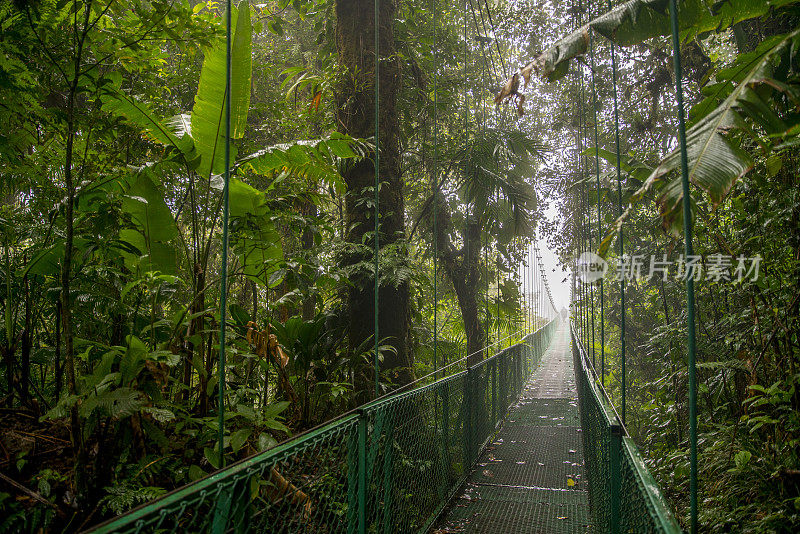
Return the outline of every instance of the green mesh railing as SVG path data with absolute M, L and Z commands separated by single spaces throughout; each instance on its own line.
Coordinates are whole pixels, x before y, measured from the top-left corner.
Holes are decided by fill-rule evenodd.
M 95 528 L 96 533 L 206 532 L 219 533 L 243 533 L 247 532 L 382 533 L 427 531 L 463 481 L 541 358 L 557 326 L 557 318 L 519 342 L 472 367 L 454 373 L 433 382 L 376 401 L 269 450 L 239 462 Z
M 590 513 L 592 519 L 593 531 L 607 533 L 680 533 L 681 529 L 632 440 L 627 433 L 605 392 L 598 383 L 596 374 L 579 338 L 573 330 L 572 344 L 584 448 L 585 467 L 588 481 Z

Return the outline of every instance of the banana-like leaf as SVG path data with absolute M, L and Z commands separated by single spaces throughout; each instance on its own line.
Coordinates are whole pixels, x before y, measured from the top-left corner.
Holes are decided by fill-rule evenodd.
M 796 105 L 800 104 L 800 88 L 798 83 L 773 79 L 776 60 L 789 50 L 785 60 L 793 63 L 792 57 L 800 50 L 800 29 L 789 34 L 777 36 L 762 43 L 756 51 L 740 56 L 732 66 L 718 73 L 719 82 L 705 89 L 706 98 L 692 109 L 693 124 L 687 131 L 687 148 L 689 179 L 691 184 L 708 194 L 713 207 L 722 202 L 738 179 L 753 167 L 752 157 L 726 137 L 734 130 L 757 142 L 767 153 L 772 149 L 773 137 L 779 142 L 800 134 L 789 127 L 777 113 L 771 102 L 776 92 L 790 96 Z M 677 148 L 666 155 L 631 199 L 632 203 L 638 201 L 649 191 L 658 189 L 658 202 L 664 228 L 678 237 L 683 227 L 683 192 L 680 171 L 680 152 Z M 600 254 L 604 254 L 628 213 L 630 208 L 616 221 L 613 229 L 601 243 Z
M 224 173 L 225 118 L 226 98 L 226 44 L 224 39 L 217 39 L 210 48 L 206 50 L 194 106 L 191 115 L 191 132 L 201 158 L 198 171 L 202 176 Z M 251 51 L 252 31 L 249 6 L 248 1 L 241 1 L 238 9 L 232 9 L 231 78 L 231 139 L 240 139 L 243 135 L 247 122 L 250 100 L 252 69 Z M 231 146 L 231 161 L 235 160 L 235 147 Z
M 163 196 L 156 186 L 145 169 L 134 176 L 122 202 L 122 210 L 130 215 L 132 220 L 139 230 L 150 239 L 160 241 L 167 241 L 177 236 L 178 230 L 169 207 L 165 203 Z
M 127 94 L 114 84 L 107 84 L 102 87 L 100 97 L 103 110 L 123 118 L 127 121 L 145 131 L 152 140 L 161 144 L 172 147 L 190 159 L 194 146 L 190 135 L 185 135 L 181 132 L 176 131 L 173 123 L 163 123 L 153 112 L 148 105 Z
M 280 237 L 271 221 L 265 218 L 261 218 L 255 228 L 237 238 L 235 247 L 243 267 L 244 274 L 259 285 L 273 287 L 279 283 L 283 277 L 277 278 L 273 275 L 278 271 L 280 263 L 283 259 L 283 254 Z
M 231 217 L 244 217 L 250 215 L 260 216 L 265 214 L 268 210 L 264 193 L 236 178 L 231 178 L 229 185 L 229 208 Z
M 519 73 L 524 77 L 526 86 L 534 69 L 546 80 L 552 81 L 566 74 L 570 60 L 587 52 L 590 43 L 589 32 L 594 31 L 622 46 L 637 44 L 653 37 L 670 34 L 669 0 L 629 0 L 600 16 L 553 44 L 520 69 Z M 799 0 L 723 0 L 716 2 L 705 0 L 681 0 L 679 4 L 679 22 L 682 38 L 687 39 L 708 31 L 720 31 L 740 21 L 762 16 L 772 9 L 795 3 Z
M 168 274 L 175 274 L 177 270 L 177 256 L 174 248 L 167 242 L 178 235 L 178 229 L 171 212 L 164 200 L 163 196 L 144 169 L 133 177 L 122 203 L 122 211 L 128 214 L 136 227 L 120 230 L 120 239 L 133 246 L 147 256 L 144 270 L 159 271 Z M 140 262 L 133 254 L 123 252 L 126 261 L 132 268 Z
M 737 179 L 749 171 L 753 166 L 752 157 L 725 137 L 731 130 L 738 129 L 758 141 L 757 128 L 769 133 L 786 131 L 787 127 L 767 101 L 771 96 L 774 85 L 769 83 L 772 79 L 773 59 L 800 37 L 800 30 L 763 44 L 756 52 L 741 58 L 726 72 L 720 73 L 718 77 L 729 80 L 730 84 L 719 84 L 718 89 L 723 92 L 726 88 L 731 91 L 718 106 L 704 116 L 698 118 L 691 128 L 687 129 L 687 147 L 689 178 L 690 182 L 708 194 L 713 206 L 717 206 L 727 195 Z M 676 149 L 665 156 L 632 199 L 636 200 L 665 179 L 669 180 L 661 189 L 658 201 L 665 229 L 679 236 L 683 224 L 681 204 L 683 197 L 680 175 L 680 151 Z M 709 108 L 706 100 L 697 105 Z M 708 99 L 718 99 L 718 95 L 710 95 Z
M 245 275 L 261 285 L 274 285 L 278 282 L 273 275 L 279 268 L 279 264 L 283 259 L 283 254 L 280 237 L 271 218 L 264 193 L 236 178 L 232 178 L 229 185 L 230 216 L 238 220 L 232 238 L 233 248 L 237 253 Z

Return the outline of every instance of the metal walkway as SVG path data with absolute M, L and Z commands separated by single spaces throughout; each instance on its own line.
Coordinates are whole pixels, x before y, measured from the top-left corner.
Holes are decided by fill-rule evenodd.
M 586 532 L 589 522 L 588 492 L 584 476 L 582 443 L 577 396 L 568 322 L 564 321 L 558 329 L 538 368 L 527 383 L 519 401 L 511 407 L 506 420 L 492 442 L 485 450 L 467 481 L 459 490 L 434 530 L 435 534 L 456 533 L 562 533 Z

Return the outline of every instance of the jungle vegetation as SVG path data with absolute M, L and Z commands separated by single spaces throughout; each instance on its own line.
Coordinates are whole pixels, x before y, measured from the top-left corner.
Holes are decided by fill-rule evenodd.
M 628 250 L 648 257 L 682 250 L 675 134 L 677 122 L 665 0 L 631 0 L 612 7 L 578 0 L 500 0 L 471 3 L 382 1 L 379 16 L 379 119 L 376 134 L 374 3 L 361 0 L 277 0 L 235 3 L 232 48 L 231 159 L 224 451 L 216 449 L 220 300 L 225 79 L 224 2 L 184 0 L 0 0 L 0 301 L 0 531 L 79 531 L 213 472 L 221 464 L 264 450 L 374 397 L 374 358 L 378 356 L 380 395 L 433 371 L 433 307 L 437 307 L 439 364 L 466 356 L 480 361 L 487 345 L 536 325 L 519 291 L 519 267 L 529 243 L 544 237 L 566 266 L 587 246 L 615 261 L 620 229 Z M 690 148 L 695 247 L 699 255 L 762 256 L 761 275 L 754 284 L 724 280 L 697 284 L 702 525 L 707 532 L 795 532 L 800 524 L 800 165 L 799 5 L 792 0 L 683 0 L 681 30 Z M 688 491 L 685 300 L 682 281 L 671 278 L 627 285 L 628 427 L 682 522 L 688 514 Z M 607 386 L 618 400 L 619 285 L 605 283 Z M 611 46 L 616 51 L 624 215 L 617 206 Z M 379 340 L 373 340 L 376 237 L 378 245 Z M 380 148 L 377 234 L 374 216 L 375 145 Z M 594 68 L 597 102 L 589 97 L 590 64 Z M 600 163 L 600 188 L 596 187 L 595 157 Z

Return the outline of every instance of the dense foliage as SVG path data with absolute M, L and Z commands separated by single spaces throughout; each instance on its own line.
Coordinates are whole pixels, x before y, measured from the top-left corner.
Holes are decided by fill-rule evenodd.
M 375 396 L 374 361 L 380 361 L 379 394 L 462 357 L 480 360 L 487 347 L 538 323 L 523 311 L 519 266 L 538 229 L 568 266 L 583 249 L 599 250 L 618 265 L 617 240 L 622 230 L 628 254 L 677 256 L 682 249 L 673 77 L 665 0 L 630 0 L 611 10 L 577 1 L 381 2 L 380 119 L 374 138 L 373 2 L 322 0 L 240 2 L 232 12 L 229 261 L 223 270 L 222 216 L 225 158 L 225 4 L 192 0 L 0 0 L 0 298 L 3 304 L 0 344 L 0 531 L 77 531 L 133 507 L 339 414 Z M 684 0 L 681 21 L 696 248 L 706 269 L 714 255 L 762 257 L 759 280 L 697 282 L 702 526 L 708 532 L 794 532 L 800 524 L 800 189 L 797 151 L 800 117 L 798 8 L 793 0 Z M 671 277 L 627 283 L 627 424 L 676 511 L 686 520 L 688 485 L 684 284 Z M 604 281 L 605 384 L 619 403 L 619 283 Z M 224 449 L 218 449 L 220 282 L 225 272 L 228 286 Z M 574 300 L 594 303 L 593 353 L 600 354 L 599 284 L 575 287 Z M 619 105 L 623 217 L 617 205 L 613 80 Z M 373 339 L 376 237 L 378 241 L 379 340 Z M 376 143 L 381 151 L 378 192 L 372 181 Z M 616 80 L 612 75 L 610 42 L 616 42 Z M 377 233 L 374 213 L 376 192 L 381 206 Z
M 3 323 L 0 328 L 1 530 L 80 530 L 205 475 L 227 462 L 267 449 L 374 396 L 375 343 L 372 337 L 374 207 L 372 180 L 375 141 L 370 126 L 374 72 L 346 52 L 371 28 L 351 24 L 358 15 L 331 1 L 299 0 L 237 5 L 232 11 L 228 273 L 222 266 L 226 94 L 225 3 L 195 1 L 0 1 L 0 147 Z M 431 6 L 387 3 L 395 43 L 381 48 L 398 69 L 383 85 L 381 106 L 389 120 L 381 133 L 380 256 L 380 394 L 433 369 L 434 306 L 438 307 L 438 365 L 464 357 L 468 349 L 506 338 L 532 326 L 532 317 L 522 315 L 518 265 L 533 235 L 534 190 L 529 182 L 543 147 L 490 113 L 489 72 L 476 59 L 477 44 L 464 49 L 459 19 L 452 6 L 439 5 L 434 37 Z M 228 288 L 223 451 L 218 448 L 220 281 L 225 274 Z M 433 300 L 435 226 L 439 232 L 437 299 Z M 464 51 L 469 60 L 449 63 L 444 60 Z M 473 322 L 465 330 L 464 309 Z
M 800 186 L 796 153 L 798 128 L 798 10 L 791 2 L 723 1 L 712 6 L 690 0 L 680 3 L 682 80 L 687 101 L 687 146 L 695 248 L 701 271 L 695 282 L 697 302 L 700 530 L 714 532 L 796 532 L 800 525 L 799 393 L 800 332 Z M 680 166 L 671 42 L 662 36 L 669 33 L 667 2 L 632 0 L 604 14 L 573 11 L 569 23 L 577 30 L 553 43 L 520 70 L 521 76 L 537 73 L 559 83 L 565 103 L 564 119 L 577 148 L 564 156 L 568 175 L 555 182 L 554 193 L 560 192 L 562 224 L 554 227 L 550 240 L 561 249 L 563 261 L 572 261 L 581 250 L 594 250 L 607 256 L 612 271 L 602 283 L 575 285 L 577 323 L 582 325 L 597 367 L 601 367 L 601 312 L 603 320 L 605 382 L 618 409 L 622 407 L 620 283 L 613 278 L 638 257 L 643 276 L 628 279 L 625 287 L 626 423 L 683 522 L 688 520 L 689 463 L 685 285 L 676 264 L 683 253 Z M 618 101 L 621 182 L 618 190 L 614 90 Z M 758 276 L 740 271 L 740 258 L 748 270 L 754 257 L 760 257 Z M 673 263 L 666 276 L 649 268 L 665 259 Z M 615 43 L 617 73 L 612 72 L 610 43 Z M 619 255 L 619 239 L 623 239 L 626 258 Z

